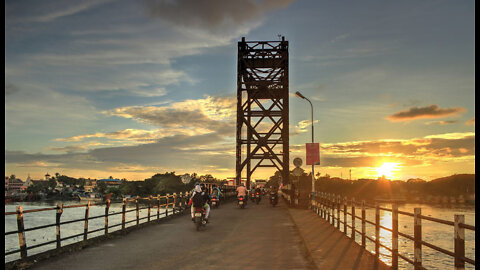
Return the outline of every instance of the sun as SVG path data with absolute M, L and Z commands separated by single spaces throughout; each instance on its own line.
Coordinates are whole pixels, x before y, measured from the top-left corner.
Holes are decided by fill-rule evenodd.
M 391 178 L 396 176 L 396 172 L 399 171 L 399 167 L 398 169 L 400 163 L 388 162 L 384 162 L 380 167 L 376 168 L 377 173 L 379 177 L 386 176 L 384 177 L 392 179 Z

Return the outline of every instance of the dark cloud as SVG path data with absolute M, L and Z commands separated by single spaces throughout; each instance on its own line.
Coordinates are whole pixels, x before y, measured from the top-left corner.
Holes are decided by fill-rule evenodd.
M 259 1 L 249 0 L 210 0 L 206 1 L 198 0 L 179 0 L 175 1 L 167 0 L 150 0 L 146 2 L 149 15 L 153 17 L 157 17 L 175 24 L 184 26 L 206 28 L 211 30 L 221 28 L 226 26 L 231 27 L 237 27 L 246 23 L 260 19 L 263 13 L 279 8 L 284 8 L 290 4 L 293 0 L 263 0 Z
M 460 107 L 450 108 L 440 108 L 436 105 L 431 105 L 426 107 L 413 107 L 406 111 L 402 111 L 394 114 L 387 117 L 387 119 L 393 122 L 408 121 L 419 119 L 425 119 L 438 118 L 450 116 L 455 115 L 462 113 L 466 111 L 465 109 Z
M 11 83 L 7 82 L 5 82 L 5 97 L 15 93 L 19 91 L 18 87 L 15 85 Z

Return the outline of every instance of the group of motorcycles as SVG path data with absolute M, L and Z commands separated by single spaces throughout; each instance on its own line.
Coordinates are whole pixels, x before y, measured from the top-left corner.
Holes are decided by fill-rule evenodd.
M 206 225 L 205 214 L 205 207 L 195 207 L 194 212 L 194 222 L 197 232 L 201 227 Z M 256 191 L 254 192 L 250 192 L 250 198 L 252 202 L 259 204 L 263 195 L 265 195 L 265 191 L 260 192 Z M 269 193 L 270 204 L 275 207 L 278 202 L 278 192 L 272 189 Z M 242 196 L 237 197 L 237 202 L 238 206 L 242 209 L 244 208 L 249 198 Z M 218 208 L 220 204 L 220 199 L 215 196 L 212 196 L 210 203 L 211 208 Z
M 260 191 L 256 191 L 254 192 L 250 192 L 250 200 L 255 203 L 258 204 L 260 203 L 262 196 L 266 195 L 265 194 L 265 191 L 259 192 Z M 270 203 L 274 208 L 278 202 L 278 192 L 273 190 L 269 192 L 270 202 Z M 244 208 L 248 200 L 249 199 L 242 197 L 244 196 L 241 196 L 237 197 L 237 202 L 238 206 L 242 209 Z

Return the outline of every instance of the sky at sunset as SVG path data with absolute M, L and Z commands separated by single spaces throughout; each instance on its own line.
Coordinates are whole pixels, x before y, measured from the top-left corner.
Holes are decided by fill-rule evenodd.
M 383 175 L 391 179 L 421 178 L 427 180 L 459 173 L 475 173 L 475 4 L 474 0 L 456 1 L 433 0 L 397 1 L 239 0 L 145 0 L 43 1 L 5 0 L 5 176 L 13 174 L 25 181 L 28 174 L 35 179 L 43 178 L 46 173 L 89 178 L 113 177 L 142 180 L 163 172 L 210 174 L 218 178 L 235 177 L 235 135 L 237 76 L 237 43 L 243 36 L 248 40 L 279 40 L 279 34 L 289 41 L 290 121 L 290 160 L 299 157 L 305 160 L 305 143 L 311 140 L 310 105 L 294 95 L 297 90 L 312 101 L 314 108 L 315 141 L 321 143 L 321 165 L 314 169 L 321 174 L 347 178 L 351 169 L 352 179 L 377 177 Z M 269 177 L 274 172 L 265 169 L 254 173 L 253 179 Z

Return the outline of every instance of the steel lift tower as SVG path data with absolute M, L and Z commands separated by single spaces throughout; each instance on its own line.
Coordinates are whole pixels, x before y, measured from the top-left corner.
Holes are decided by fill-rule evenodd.
M 242 172 L 246 170 L 247 188 L 250 189 L 252 173 L 258 168 L 267 167 L 275 168 L 281 172 L 283 184 L 289 183 L 289 108 L 288 43 L 283 36 L 281 41 L 246 41 L 243 36 L 242 41 L 238 42 L 237 98 L 236 154 L 236 185 L 239 185 L 242 178 Z

